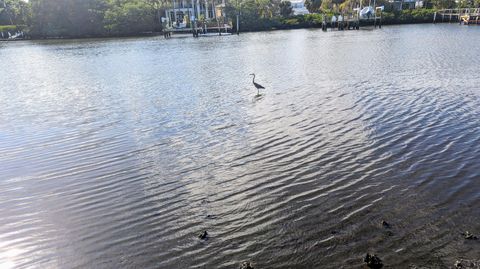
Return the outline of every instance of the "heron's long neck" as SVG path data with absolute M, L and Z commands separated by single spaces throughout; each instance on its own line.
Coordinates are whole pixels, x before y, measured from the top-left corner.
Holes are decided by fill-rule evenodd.
M 254 84 L 255 76 L 256 75 L 253 75 L 253 79 L 252 81 Z

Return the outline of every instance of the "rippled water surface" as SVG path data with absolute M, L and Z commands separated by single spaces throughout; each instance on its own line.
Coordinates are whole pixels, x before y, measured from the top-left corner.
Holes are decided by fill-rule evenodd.
M 480 259 L 480 241 L 463 240 L 462 230 L 480 234 L 480 27 L 452 25 L 391 26 L 382 29 L 325 33 L 319 30 L 305 30 L 246 33 L 239 36 L 200 38 L 156 38 L 22 42 L 0 43 L 1 75 L 0 102 L 0 268 L 238 268 L 242 261 L 251 261 L 256 268 L 360 268 L 367 252 L 376 253 L 388 268 L 407 268 L 414 265 L 429 268 L 451 267 L 457 258 Z M 256 98 L 250 75 L 254 71 L 257 75 L 256 81 L 266 87 L 261 98 Z M 208 230 L 209 240 L 199 240 L 196 235 L 204 230 Z M 392 224 L 390 230 L 381 226 L 382 219 Z

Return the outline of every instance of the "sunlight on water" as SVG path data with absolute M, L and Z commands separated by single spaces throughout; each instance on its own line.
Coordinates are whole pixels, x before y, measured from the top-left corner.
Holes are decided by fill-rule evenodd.
M 451 267 L 458 258 L 478 259 L 478 244 L 462 239 L 462 231 L 480 232 L 480 100 L 478 66 L 473 63 L 479 56 L 480 28 L 439 24 L 395 26 L 374 30 L 331 32 L 316 30 L 277 31 L 205 38 L 147 38 L 34 41 L 1 44 L 2 74 L 0 123 L 0 268 L 238 268 L 242 261 L 251 260 L 257 268 L 339 268 L 361 267 L 366 252 L 377 253 L 389 267 L 402 268 L 410 266 Z M 249 73 L 256 73 L 255 81 L 265 87 L 258 99 Z M 206 230 L 209 240 L 199 240 L 196 235 Z M 390 230 L 382 227 L 382 219 L 392 224 Z

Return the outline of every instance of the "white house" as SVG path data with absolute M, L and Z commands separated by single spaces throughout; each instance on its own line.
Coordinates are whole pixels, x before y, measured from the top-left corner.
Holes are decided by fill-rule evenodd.
M 409 9 L 422 8 L 423 6 L 423 1 L 421 0 L 389 0 L 389 1 L 392 6 L 394 10 L 402 10 Z
M 305 6 L 305 0 L 292 0 L 290 1 L 291 3 L 294 15 L 302 15 L 309 14 L 309 12 L 307 8 Z
M 223 9 L 225 6 L 225 0 L 172 0 L 172 4 L 170 9 L 166 9 L 164 21 L 168 24 L 169 27 L 181 28 L 185 28 L 190 22 L 200 20 L 198 19 L 202 18 L 206 20 L 214 19 L 218 16 L 223 14 Z

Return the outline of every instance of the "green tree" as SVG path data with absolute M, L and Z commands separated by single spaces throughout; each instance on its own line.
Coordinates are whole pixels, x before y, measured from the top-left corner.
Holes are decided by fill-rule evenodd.
M 263 18 L 270 18 L 280 13 L 279 4 L 280 6 L 280 0 L 255 0 L 256 7 L 258 11 L 258 15 L 259 15 Z
M 138 34 L 144 32 L 154 31 L 157 24 L 156 18 L 157 14 L 149 3 L 141 0 L 135 1 L 116 1 L 116 5 L 111 5 L 105 14 L 105 28 L 110 34 L 119 35 L 127 35 Z
M 161 29 L 161 9 L 168 5 L 168 0 L 30 0 L 29 4 L 31 8 L 30 32 L 33 37 L 80 37 L 114 35 L 132 35 Z
M 441 9 L 453 8 L 457 5 L 456 4 L 455 0 L 432 0 L 431 2 L 434 8 Z
M 280 11 L 280 15 L 284 17 L 288 17 L 292 15 L 293 11 L 293 9 L 290 1 L 282 1 L 281 3 L 280 1 L 279 7 Z
M 29 3 L 22 0 L 0 0 L 0 25 L 26 25 L 29 15 Z
M 456 4 L 458 5 L 456 6 L 460 8 L 464 8 L 477 7 L 478 6 L 478 2 L 480 1 L 468 0 L 459 0 Z
M 167 0 L 144 0 L 147 5 L 149 5 L 155 14 L 156 29 L 161 30 L 161 26 L 162 24 L 161 20 L 163 12 L 165 9 L 170 7 L 171 3 L 171 1 Z
M 308 10 L 311 13 L 315 13 L 320 11 L 320 8 L 322 4 L 322 0 L 305 0 L 305 6 Z
M 321 3 L 320 10 L 324 12 L 330 12 L 333 8 L 333 4 L 332 0 L 323 0 Z
M 33 36 L 50 37 L 72 37 L 95 36 L 104 35 L 103 21 L 104 13 L 108 6 L 106 0 L 84 0 L 80 1 L 74 0 L 30 0 L 32 13 L 31 26 L 31 33 Z

